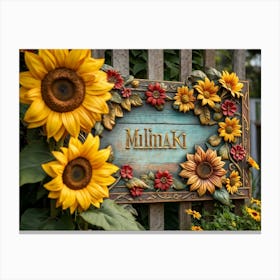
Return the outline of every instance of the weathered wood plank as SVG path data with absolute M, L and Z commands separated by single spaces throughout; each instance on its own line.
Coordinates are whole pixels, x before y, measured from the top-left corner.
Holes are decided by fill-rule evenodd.
M 148 79 L 163 80 L 164 74 L 164 70 L 163 66 L 164 56 L 163 50 L 159 50 L 153 49 L 152 50 L 148 50 Z
M 113 67 L 119 71 L 123 76 L 129 75 L 129 50 L 123 49 L 114 49 L 112 52 L 112 61 Z
M 179 229 L 182 230 L 190 230 L 191 226 L 191 216 L 187 214 L 186 214 L 185 210 L 187 209 L 191 209 L 192 207 L 192 203 L 190 202 L 181 202 L 179 205 Z
M 184 82 L 191 73 L 192 71 L 192 50 L 184 49 L 182 50 L 180 50 L 180 81 L 182 81 Z
M 154 204 L 150 204 L 149 207 L 149 226 L 150 230 L 156 231 L 160 231 L 164 230 L 164 204 L 162 203 L 158 203 Z
M 204 51 L 204 68 L 211 67 L 215 67 L 215 51 L 216 50 L 210 49 Z
M 239 78 L 240 79 L 245 79 L 246 77 L 245 58 L 246 60 L 246 50 L 242 49 L 238 49 L 240 50 L 234 50 L 233 53 L 233 70 L 237 75 Z
M 94 49 L 96 50 L 92 50 L 92 57 L 95 58 L 104 58 L 105 56 L 105 50 L 101 49 Z

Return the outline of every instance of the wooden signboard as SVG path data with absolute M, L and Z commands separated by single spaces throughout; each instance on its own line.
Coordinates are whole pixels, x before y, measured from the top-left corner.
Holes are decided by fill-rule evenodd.
M 227 156 L 223 157 L 227 178 L 233 170 L 238 171 L 242 185 L 238 188 L 238 192 L 230 195 L 230 199 L 244 199 L 251 196 L 251 188 L 246 160 L 240 161 L 234 161 L 229 149 L 232 145 L 241 144 L 248 154 L 250 153 L 249 102 L 249 83 L 243 80 L 242 98 L 235 98 L 236 111 L 234 115 L 240 122 L 242 133 L 240 137 L 236 137 L 235 143 L 226 143 L 223 138 L 218 136 L 219 123 L 224 122 L 226 117 L 220 115 L 219 121 L 214 109 L 207 106 L 201 106 L 209 109 L 210 114 L 209 121 L 200 122 L 199 107 L 184 113 L 174 106 L 174 98 L 178 88 L 183 86 L 183 82 L 176 82 L 134 79 L 133 83 L 125 86 L 131 90 L 132 96 L 137 95 L 141 97 L 142 105 L 137 107 L 131 106 L 130 112 L 123 109 L 122 117 L 114 117 L 114 126 L 109 130 L 103 130 L 101 144 L 103 148 L 111 144 L 113 152 L 114 163 L 120 167 L 128 164 L 133 170 L 133 176 L 150 187 L 144 188 L 142 194 L 138 196 L 132 196 L 126 180 L 121 178 L 110 190 L 110 198 L 119 203 L 150 203 L 202 201 L 213 200 L 213 196 L 208 192 L 201 196 L 195 191 L 190 191 L 187 179 L 179 175 L 182 170 L 181 164 L 187 161 L 187 154 L 195 154 L 198 145 L 205 151 L 209 148 L 215 151 L 218 156 L 225 153 L 225 148 L 227 144 Z M 154 86 L 157 82 L 164 88 L 167 97 L 164 106 L 158 110 L 147 101 L 146 92 L 150 84 Z M 154 189 L 153 181 L 149 180 L 149 174 L 153 177 L 157 172 L 166 170 L 169 172 L 177 183 L 166 190 Z M 221 140 L 218 144 L 210 141 L 214 136 Z M 202 100 L 196 100 L 198 104 Z

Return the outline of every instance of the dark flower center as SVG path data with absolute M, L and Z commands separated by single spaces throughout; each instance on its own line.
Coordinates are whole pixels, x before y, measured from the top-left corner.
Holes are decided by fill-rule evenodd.
M 207 100 L 210 96 L 210 93 L 208 91 L 204 91 L 204 96 Z
M 77 108 L 81 105 L 84 99 L 85 95 L 85 86 L 83 80 L 77 75 L 75 71 L 67 68 L 58 68 L 49 72 L 44 78 L 41 85 L 42 98 L 48 107 L 52 110 L 58 112 L 67 112 L 72 111 Z
M 211 176 L 213 172 L 213 168 L 211 164 L 208 162 L 203 162 L 199 163 L 196 169 L 196 172 L 199 177 L 203 179 L 207 179 Z
M 185 94 L 183 96 L 182 94 L 181 100 L 183 104 L 185 104 L 189 102 L 190 101 L 188 96 L 189 95 Z
M 87 159 L 79 157 L 69 162 L 65 168 L 63 174 L 63 183 L 68 187 L 71 189 L 76 190 L 82 189 L 86 187 L 90 181 L 92 176 L 92 168 L 90 163 Z
M 227 134 L 231 134 L 233 131 L 233 130 L 232 126 L 226 126 L 226 129 L 225 130 Z
M 156 90 L 154 91 L 153 92 L 153 97 L 157 99 L 160 97 L 160 92 Z
M 162 177 L 160 180 L 162 184 L 163 182 L 163 184 L 167 183 L 167 178 L 166 177 Z
M 257 216 L 257 213 L 256 212 L 252 212 L 253 217 L 254 216 Z

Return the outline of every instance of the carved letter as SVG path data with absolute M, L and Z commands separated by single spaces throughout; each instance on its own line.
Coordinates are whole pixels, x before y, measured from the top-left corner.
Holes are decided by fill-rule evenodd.
M 181 148 L 186 149 L 186 135 L 185 133 L 181 133 L 177 138 L 176 133 L 176 131 L 171 131 L 173 135 L 173 148 L 176 147 L 176 142 L 178 143 Z M 181 144 L 181 142 L 179 138 L 182 136 L 183 138 L 183 144 Z
M 130 149 L 130 144 L 133 147 L 137 147 L 138 145 L 138 133 L 139 129 L 135 129 L 135 131 L 133 137 L 133 139 L 130 134 L 130 129 L 125 129 L 126 131 L 126 147 L 124 148 L 129 149 Z

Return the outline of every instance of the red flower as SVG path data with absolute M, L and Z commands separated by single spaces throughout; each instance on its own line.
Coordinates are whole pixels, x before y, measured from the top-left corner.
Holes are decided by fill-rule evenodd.
M 147 98 L 147 103 L 150 103 L 155 106 L 162 105 L 165 103 L 166 94 L 165 93 L 165 89 L 162 88 L 159 83 L 158 83 L 153 84 L 155 85 L 151 84 L 148 86 L 148 90 L 145 94 Z
M 123 179 L 127 178 L 128 179 L 132 179 L 133 177 L 133 170 L 131 166 L 129 165 L 124 165 L 121 167 L 120 174 Z
M 130 189 L 130 194 L 134 197 L 141 196 L 143 192 L 143 188 L 139 187 L 134 187 Z
M 238 144 L 236 145 L 231 148 L 230 152 L 235 160 L 238 161 L 243 160 L 246 154 L 246 152 L 244 148 L 243 148 L 241 144 Z
M 162 172 L 160 171 L 158 171 L 155 176 L 154 187 L 157 189 L 163 190 L 167 190 L 172 184 L 173 183 L 173 179 L 172 174 L 170 174 L 167 170 Z
M 119 72 L 118 72 L 114 70 L 108 70 L 107 73 L 107 81 L 110 83 L 114 83 L 114 89 L 121 89 L 123 86 L 124 81 Z
M 131 96 L 131 89 L 129 88 L 124 88 L 122 91 L 122 97 L 127 98 Z
M 228 100 L 225 100 L 221 106 L 223 114 L 226 116 L 234 116 L 235 111 L 236 113 L 237 108 L 236 103 L 234 101 L 230 100 L 226 99 Z

